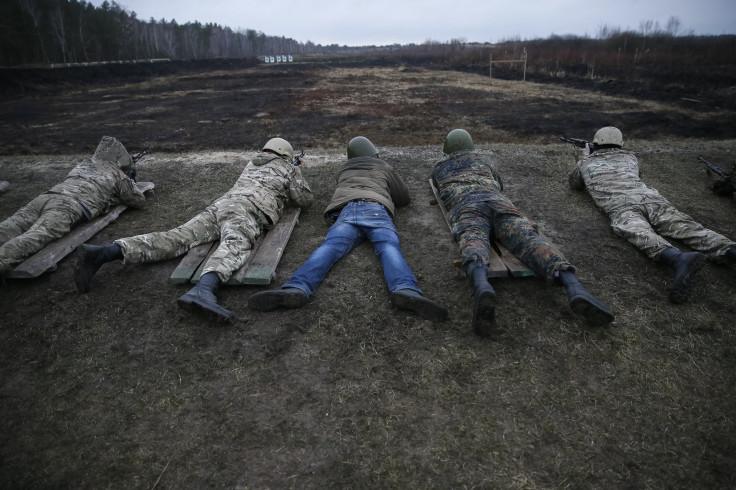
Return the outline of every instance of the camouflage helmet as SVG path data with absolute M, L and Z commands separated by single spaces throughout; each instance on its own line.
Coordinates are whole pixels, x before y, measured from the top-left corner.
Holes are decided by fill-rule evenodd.
M 108 136 L 104 136 L 101 140 L 94 154 L 93 159 L 117 164 L 125 173 L 128 173 L 135 169 L 135 163 L 125 148 L 116 138 Z
M 470 135 L 468 132 L 462 129 L 454 129 L 448 133 L 448 134 L 443 140 L 443 153 L 449 155 L 459 151 L 470 151 L 474 150 L 474 144 Z
M 600 146 L 607 145 L 612 145 L 620 147 L 624 146 L 623 145 L 623 139 L 621 131 L 615 127 L 609 126 L 600 129 L 596 132 L 594 138 L 593 143 Z
M 380 153 L 368 138 L 362 136 L 358 136 L 351 139 L 348 145 L 347 152 L 348 159 L 359 157 L 370 156 L 375 157 Z
M 267 142 L 262 149 L 262 151 L 269 150 L 277 154 L 282 156 L 286 156 L 290 159 L 293 159 L 293 149 L 290 143 L 284 139 L 276 137 L 278 138 L 273 138 L 268 141 Z

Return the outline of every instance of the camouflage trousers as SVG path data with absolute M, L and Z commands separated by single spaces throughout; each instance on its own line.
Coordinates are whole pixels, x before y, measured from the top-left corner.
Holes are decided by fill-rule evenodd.
M 558 270 L 576 270 L 565 258 L 539 235 L 530 221 L 519 213 L 508 198 L 499 192 L 484 201 L 457 206 L 460 209 L 453 209 L 449 214 L 452 225 L 452 233 L 460 248 L 464 265 L 469 274 L 468 266 L 477 260 L 484 266 L 489 266 L 491 249 L 490 239 L 491 235 L 539 276 L 551 280 Z
M 249 256 L 257 237 L 262 233 L 263 227 L 256 206 L 246 200 L 231 200 L 223 203 L 216 202 L 186 223 L 168 231 L 151 233 L 115 240 L 115 243 L 121 246 L 125 263 L 137 264 L 170 259 L 183 255 L 192 248 L 201 244 L 220 240 L 219 246 L 206 262 L 203 273 L 215 272 L 224 283 L 243 265 Z
M 711 260 L 718 260 L 725 254 L 727 249 L 736 243 L 696 222 L 689 216 L 679 211 L 667 201 L 661 201 L 652 203 L 639 204 L 615 210 L 609 212 L 612 228 L 617 235 L 626 239 L 632 244 L 645 253 L 650 259 L 657 260 L 661 252 L 665 249 L 672 246 L 664 237 L 679 240 L 692 249 L 702 252 Z
M 0 276 L 5 274 L 27 258 L 44 248 L 47 244 L 68 234 L 74 224 L 84 216 L 81 206 L 71 197 L 57 194 L 42 194 L 20 209 L 12 216 L 0 223 Z

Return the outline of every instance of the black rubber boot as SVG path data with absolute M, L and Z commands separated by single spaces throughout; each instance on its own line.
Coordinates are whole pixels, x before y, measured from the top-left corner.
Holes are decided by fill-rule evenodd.
M 496 298 L 495 293 L 487 278 L 487 267 L 480 265 L 474 267 L 470 275 L 474 294 L 473 325 L 474 333 L 479 336 L 486 337 L 490 335 L 492 329 L 495 325 L 495 316 Z
M 305 292 L 298 288 L 291 288 L 287 287 L 282 289 L 265 291 L 257 293 L 251 296 L 248 301 L 248 308 L 259 311 L 271 311 L 281 307 L 288 308 L 298 308 L 306 304 L 308 298 Z
M 431 300 L 425 297 L 419 292 L 409 289 L 397 289 L 391 293 L 391 301 L 394 306 L 400 309 L 412 311 L 425 319 L 432 321 L 443 321 L 447 319 L 448 315 L 448 310 Z
M 180 307 L 188 311 L 199 313 L 203 313 L 207 316 L 222 321 L 229 321 L 233 315 L 229 311 L 217 304 L 217 300 L 215 293 L 222 282 L 216 272 L 209 272 L 202 275 L 197 285 L 190 290 L 178 299 L 178 303 Z
M 614 316 L 608 308 L 585 289 L 572 272 L 568 271 L 559 271 L 558 277 L 560 281 L 566 289 L 569 306 L 575 314 L 585 319 L 593 326 L 603 326 L 608 324 L 614 320 Z
M 669 299 L 673 304 L 680 304 L 686 302 L 693 288 L 695 275 L 700 271 L 705 264 L 706 260 L 705 255 L 699 252 L 693 252 L 683 253 L 673 247 L 670 247 L 661 252 L 660 260 L 674 271 L 675 277 L 671 285 Z
M 84 244 L 77 247 L 77 262 L 75 266 L 75 282 L 80 293 L 86 293 L 90 291 L 92 279 L 96 272 L 104 263 L 116 260 L 122 260 L 123 256 L 121 247 L 113 242 L 109 244 L 100 246 Z
M 733 246 L 728 249 L 727 250 L 725 255 L 726 259 L 732 263 L 736 263 L 736 246 Z

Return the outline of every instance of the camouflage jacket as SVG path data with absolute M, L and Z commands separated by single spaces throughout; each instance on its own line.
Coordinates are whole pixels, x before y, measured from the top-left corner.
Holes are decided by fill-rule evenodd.
M 609 148 L 596 151 L 582 158 L 576 165 L 569 175 L 569 183 L 571 188 L 577 190 L 587 189 L 597 205 L 606 211 L 610 211 L 631 205 L 666 201 L 655 189 L 648 188 L 644 182 L 640 180 L 640 171 L 637 159 L 633 153 L 616 148 Z
M 491 196 L 503 190 L 503 182 L 494 164 L 488 156 L 482 155 L 469 151 L 462 151 L 454 153 L 436 164 L 432 174 L 433 182 L 438 189 L 442 200 L 449 210 L 458 206 L 486 200 Z
M 357 157 L 348 160 L 340 169 L 337 176 L 337 187 L 333 194 L 331 201 L 325 211 L 325 216 L 344 207 L 349 202 L 355 200 L 365 200 L 378 202 L 385 207 L 389 214 L 393 217 L 396 207 L 410 204 L 410 195 L 407 185 L 401 177 L 389 164 L 375 157 Z
M 247 164 L 233 187 L 213 204 L 221 205 L 233 200 L 249 199 L 266 216 L 272 225 L 277 223 L 282 213 L 284 206 L 289 202 L 301 207 L 308 207 L 313 201 L 313 194 L 307 183 L 302 177 L 300 168 L 293 165 L 288 157 L 283 157 L 267 152 L 259 152 L 254 159 Z
M 118 141 L 111 137 L 104 137 L 93 157 L 76 166 L 67 176 L 64 181 L 50 189 L 47 193 L 68 195 L 82 205 L 86 218 L 91 219 L 108 212 L 111 207 L 120 204 L 138 208 L 144 207 L 146 202 L 145 195 L 136 189 L 131 179 L 121 167 L 132 165 L 132 161 L 123 146 Z

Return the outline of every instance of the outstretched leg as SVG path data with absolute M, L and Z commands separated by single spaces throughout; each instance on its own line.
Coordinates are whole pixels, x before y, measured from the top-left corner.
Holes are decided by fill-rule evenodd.
M 594 326 L 603 326 L 613 321 L 615 317 L 608 308 L 587 291 L 575 276 L 573 272 L 561 270 L 557 276 L 566 289 L 569 305 L 573 312 L 585 319 Z

